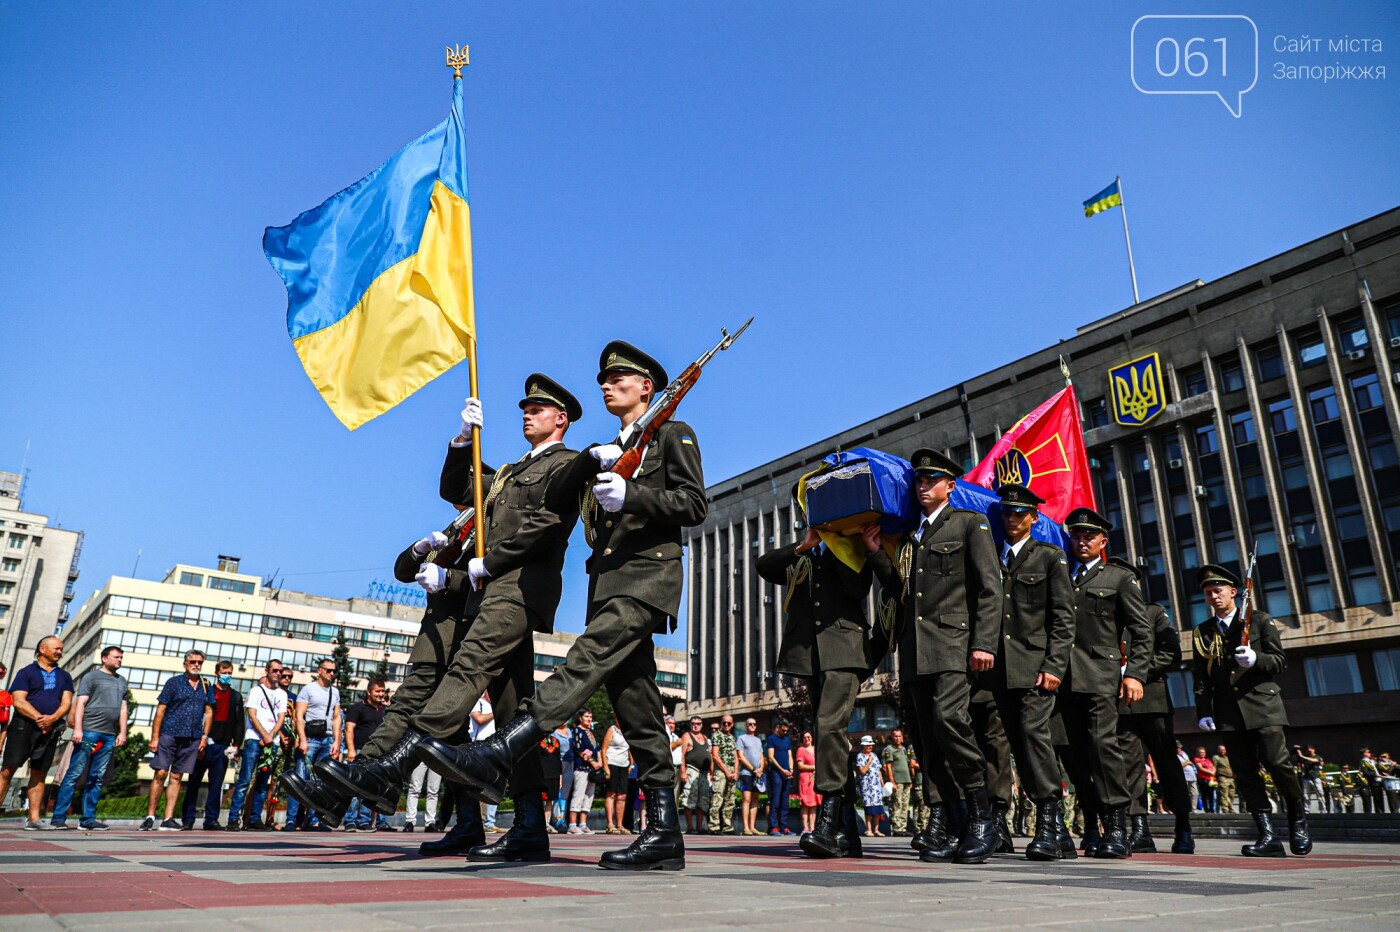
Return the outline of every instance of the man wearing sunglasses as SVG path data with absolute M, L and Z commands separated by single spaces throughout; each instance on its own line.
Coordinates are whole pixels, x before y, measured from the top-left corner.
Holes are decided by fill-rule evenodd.
M 182 778 L 193 770 L 197 759 L 207 743 L 212 719 L 214 699 L 212 690 L 201 674 L 205 656 L 200 650 L 190 650 L 184 657 L 184 673 L 170 678 L 160 693 L 149 747 L 155 755 L 151 765 L 154 772 L 150 785 L 147 815 L 140 827 L 144 832 L 154 829 L 156 805 L 163 786 L 165 794 L 165 817 L 158 829 L 162 831 L 181 831 L 183 826 L 174 816 Z

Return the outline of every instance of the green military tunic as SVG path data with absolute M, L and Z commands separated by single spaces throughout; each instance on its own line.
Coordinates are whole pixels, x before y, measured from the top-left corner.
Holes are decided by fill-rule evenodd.
M 992 676 L 993 690 L 1013 752 L 1018 774 L 1029 798 L 1040 804 L 1059 799 L 1061 788 L 1050 723 L 1055 709 L 1055 693 L 1035 686 L 1041 673 L 1065 679 L 1075 635 L 1074 603 L 1067 558 L 1059 547 L 1028 537 L 1002 571 L 1002 647 Z
M 562 588 L 562 565 L 577 513 L 551 511 L 542 507 L 547 481 L 567 464 L 574 452 L 557 442 L 498 470 L 484 470 L 483 483 L 489 483 L 478 528 L 485 545 L 484 567 L 490 575 L 476 597 L 474 619 L 436 689 L 411 720 L 412 727 L 440 740 L 462 742 L 469 728 L 471 710 L 484 693 L 489 692 L 496 715 L 504 723 L 534 691 L 533 631 L 551 632 Z M 459 503 L 471 499 L 472 458 L 470 445 L 449 446 L 439 488 L 443 499 Z M 544 785 L 539 753 L 532 749 L 512 772 L 512 792 L 533 791 Z M 447 591 L 468 598 L 472 592 L 466 566 L 472 551 L 447 571 Z
M 1234 653 L 1243 640 L 1244 624 L 1238 615 L 1226 629 L 1213 617 L 1196 626 L 1193 636 L 1196 708 L 1198 719 L 1212 718 L 1229 753 L 1239 792 L 1248 812 L 1270 812 L 1266 785 L 1259 772 L 1262 764 L 1280 795 L 1290 806 L 1303 807 L 1303 794 L 1287 748 L 1285 729 L 1288 723 L 1281 691 L 1275 679 L 1286 667 L 1286 657 L 1276 622 L 1266 613 L 1255 611 L 1249 624 L 1250 646 L 1258 657 L 1250 669 L 1240 668 Z
M 1130 569 L 1099 559 L 1072 579 L 1075 602 L 1075 632 L 1067 678 L 1059 688 L 1058 709 L 1064 725 L 1069 750 L 1064 763 L 1078 791 L 1087 802 L 1086 810 L 1104 812 L 1129 805 L 1126 765 L 1117 737 L 1118 697 L 1124 676 L 1145 683 L 1151 653 L 1152 637 L 1145 604 L 1136 575 Z
M 1120 698 L 1118 702 L 1118 733 L 1120 749 L 1123 755 L 1130 799 L 1128 812 L 1132 815 L 1147 815 L 1146 757 L 1150 755 L 1154 762 L 1170 762 L 1176 760 L 1176 741 L 1172 721 L 1173 709 L 1165 678 L 1180 662 L 1182 654 L 1179 633 L 1166 608 L 1156 603 L 1149 603 L 1146 608 L 1153 639 L 1142 699 L 1131 704 Z M 1183 770 L 1177 766 L 1157 767 L 1163 797 L 1169 809 L 1179 815 L 1190 813 L 1190 797 Z
M 799 555 L 795 545 L 787 545 L 759 556 L 755 565 L 761 578 L 783 589 L 784 621 L 777 666 L 778 672 L 807 680 L 815 713 L 815 790 L 824 794 L 845 792 L 849 768 L 849 744 L 847 736 L 851 715 L 861 683 L 872 671 L 866 601 L 873 581 L 869 563 L 859 571 L 852 570 L 824 545 Z
M 637 761 L 639 783 L 644 786 L 673 786 L 675 776 L 656 677 L 653 634 L 672 629 L 680 607 L 683 581 L 681 529 L 703 523 L 707 510 L 700 451 L 694 430 L 682 421 L 664 422 L 648 445 L 636 474 L 627 484 L 621 512 L 608 513 L 598 505 L 587 483 L 600 472 L 597 461 L 586 450 L 577 455 L 551 480 L 546 491 L 546 506 L 558 512 L 582 506 L 587 539 L 592 552 L 589 558 L 588 615 L 585 631 L 571 646 L 563 665 L 540 685 L 524 709 L 544 727 L 551 728 L 576 713 L 601 684 L 606 689 Z
M 1000 564 L 985 515 L 945 504 L 932 524 L 926 521 L 901 544 L 898 568 L 883 550 L 870 555 L 871 566 L 885 593 L 900 593 L 897 636 L 901 695 L 919 758 L 944 801 L 985 786 L 985 759 L 973 732 L 970 710 L 972 683 L 970 660 L 973 650 L 998 653 L 1001 616 Z

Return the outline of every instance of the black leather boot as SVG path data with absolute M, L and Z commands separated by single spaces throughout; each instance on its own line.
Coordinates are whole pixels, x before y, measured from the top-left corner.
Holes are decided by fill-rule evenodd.
M 424 735 L 409 728 L 384 756 L 371 759 L 362 759 L 349 763 L 327 758 L 315 764 L 315 772 L 335 790 L 352 797 L 357 797 L 376 812 L 391 816 L 396 813 L 403 786 L 416 765 L 414 751 Z
M 1051 861 L 1061 859 L 1060 843 L 1057 833 L 1056 811 L 1060 808 L 1057 801 L 1041 802 L 1036 805 L 1036 825 L 1034 838 L 1026 846 L 1025 852 L 1028 860 L 1037 861 Z
M 301 805 L 317 813 L 323 824 L 331 828 L 336 828 L 340 826 L 351 802 L 351 798 L 335 791 L 332 787 L 315 775 L 304 778 L 294 772 L 288 772 L 281 775 L 280 784 L 286 795 L 297 800 Z
M 940 803 L 931 805 L 931 813 L 927 831 L 929 845 L 920 851 L 919 857 L 921 861 L 932 862 L 944 862 L 952 860 L 957 850 L 960 839 L 948 830 L 948 813 L 945 804 Z
M 684 868 L 684 838 L 680 830 L 674 788 L 669 786 L 645 786 L 647 818 L 647 827 L 625 850 L 604 852 L 598 865 L 604 869 L 635 871 L 662 870 L 680 870 Z
M 1054 812 L 1056 837 L 1058 838 L 1060 846 L 1060 858 L 1066 860 L 1077 859 L 1079 855 L 1072 836 L 1065 822 L 1062 805 L 1056 804 Z
M 1016 849 L 1007 825 L 1008 804 L 1003 801 L 996 801 L 992 803 L 992 819 L 997 841 L 995 848 L 995 853 L 1014 853 Z
M 503 797 L 514 763 L 545 736 L 545 732 L 533 718 L 523 714 L 517 716 L 487 739 L 454 746 L 433 738 L 424 738 L 418 747 L 416 759 L 451 783 L 463 785 L 470 796 L 486 804 L 498 804 Z
M 515 807 L 513 824 L 503 837 L 492 844 L 473 848 L 467 855 L 468 862 L 548 862 L 550 858 L 549 838 L 546 828 L 544 808 L 541 790 L 516 794 L 514 798 Z
M 996 849 L 997 839 L 992 817 L 992 811 L 985 787 L 966 792 L 968 827 L 955 853 L 953 861 L 959 864 L 980 864 L 986 862 Z
M 1195 844 L 1192 835 L 1190 816 L 1187 812 L 1176 815 L 1174 838 L 1171 852 L 1175 854 L 1195 854 Z
M 1157 849 L 1151 834 L 1147 814 L 1130 816 L 1130 829 L 1127 841 L 1129 849 L 1135 853 L 1155 853 Z
M 1313 847 L 1307 823 L 1305 806 L 1301 804 L 1289 804 L 1288 809 L 1289 837 L 1289 849 L 1295 855 L 1304 856 L 1310 853 Z
M 1242 854 L 1247 857 L 1270 858 L 1284 858 L 1286 854 L 1283 843 L 1274 833 L 1270 813 L 1266 811 L 1251 813 L 1255 821 L 1259 834 L 1258 840 L 1254 844 L 1242 846 Z
M 845 801 L 843 795 L 838 793 L 826 793 L 823 797 L 816 819 L 813 831 L 802 834 L 799 840 L 801 850 L 811 858 L 829 858 L 843 856 L 841 823 L 843 819 Z
M 1086 857 L 1092 858 L 1096 857 L 1102 838 L 1100 831 L 1100 819 L 1098 813 L 1084 808 L 1082 814 L 1084 822 L 1084 834 L 1081 840 L 1080 849 Z
M 453 795 L 456 814 L 456 823 L 442 838 L 422 843 L 418 850 L 420 855 L 426 857 L 459 856 L 467 854 L 474 848 L 485 844 L 485 834 L 479 804 L 468 796 L 460 786 L 450 785 L 449 788 Z
M 1130 858 L 1132 853 L 1128 843 L 1126 807 L 1121 806 L 1108 810 L 1105 817 L 1104 833 L 1095 857 L 1101 859 L 1119 859 Z
M 923 829 L 915 833 L 910 842 L 911 846 L 915 851 L 920 852 L 932 848 L 939 848 L 947 841 L 946 816 L 943 804 L 939 803 L 930 804 L 930 818 Z

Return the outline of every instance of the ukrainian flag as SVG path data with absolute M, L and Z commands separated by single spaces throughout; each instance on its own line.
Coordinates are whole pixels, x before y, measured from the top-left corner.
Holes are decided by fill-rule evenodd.
M 287 328 L 306 372 L 336 416 L 352 430 L 389 409 L 463 359 L 475 334 L 469 209 L 464 136 L 462 80 L 455 79 L 452 110 L 445 121 L 412 142 L 363 179 L 282 227 L 266 229 L 263 250 L 288 290 Z
M 1114 183 L 1089 199 L 1083 202 L 1085 216 L 1089 217 L 1122 204 L 1122 199 L 1117 178 Z

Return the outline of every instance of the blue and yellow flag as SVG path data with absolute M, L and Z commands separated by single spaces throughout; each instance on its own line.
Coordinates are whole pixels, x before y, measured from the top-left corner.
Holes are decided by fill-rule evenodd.
M 1083 202 L 1085 216 L 1089 217 L 1122 204 L 1122 200 L 1118 179 L 1114 183 L 1089 199 Z
M 463 359 L 475 332 L 470 229 L 461 78 L 455 79 L 452 110 L 447 119 L 411 143 L 363 179 L 282 227 L 266 229 L 262 248 L 288 290 L 287 328 L 306 372 L 335 415 L 352 430 L 389 409 Z

